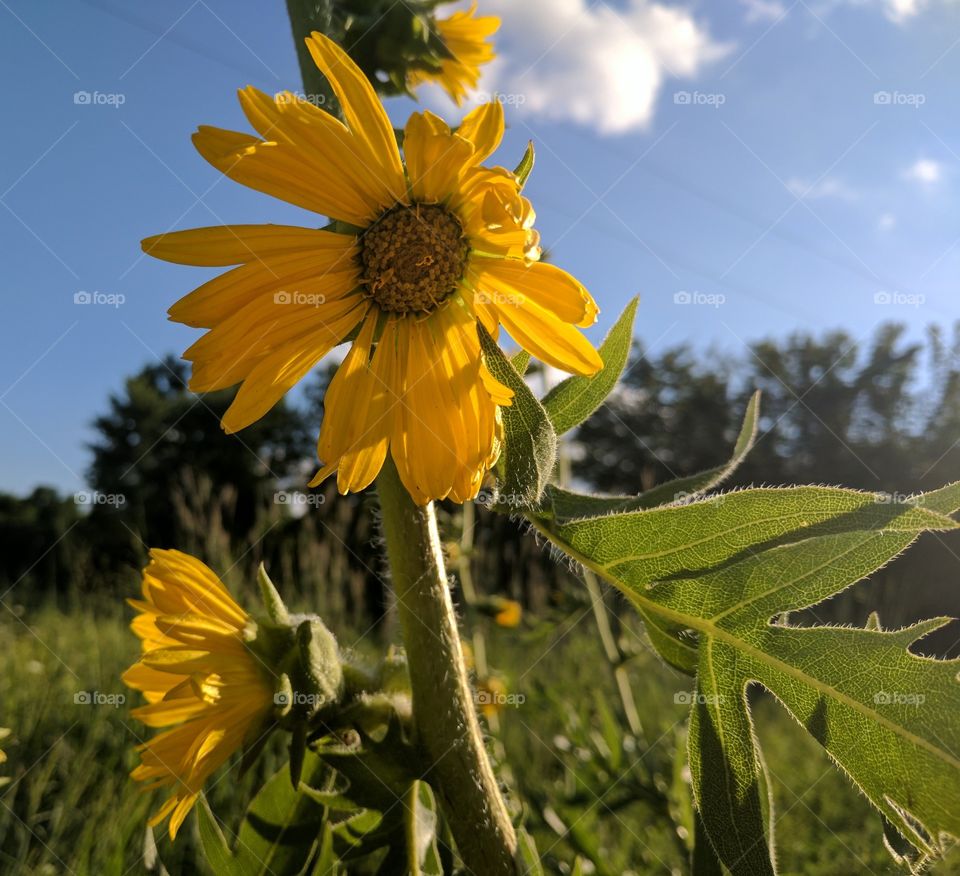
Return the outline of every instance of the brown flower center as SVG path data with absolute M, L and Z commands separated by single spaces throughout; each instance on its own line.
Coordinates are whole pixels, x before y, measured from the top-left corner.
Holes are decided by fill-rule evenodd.
M 382 310 L 397 313 L 428 312 L 434 309 L 454 291 L 464 274 L 469 248 L 458 218 L 441 206 L 418 204 L 408 207 L 396 207 L 386 213 L 364 232 L 361 238 L 360 260 L 363 283 Z

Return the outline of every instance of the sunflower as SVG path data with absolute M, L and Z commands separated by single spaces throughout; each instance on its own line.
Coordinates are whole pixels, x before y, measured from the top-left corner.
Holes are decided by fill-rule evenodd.
M 273 708 L 273 688 L 262 666 L 245 645 L 244 633 L 251 619 L 235 602 L 217 576 L 205 564 L 177 550 L 151 550 L 151 561 L 143 574 L 143 600 L 129 601 L 140 612 L 132 623 L 132 629 L 142 641 L 142 656 L 123 676 L 128 687 L 143 692 L 148 704 L 131 713 L 149 727 L 171 727 L 138 747 L 142 763 L 130 774 L 136 781 L 151 781 L 150 787 L 170 787 L 171 795 L 150 820 L 151 827 L 169 817 L 169 835 L 173 840 L 207 778 L 244 744 L 251 742 L 265 729 L 265 721 Z
M 204 266 L 237 266 L 182 298 L 169 312 L 174 321 L 210 330 L 183 354 L 194 364 L 189 388 L 202 393 L 243 383 L 221 423 L 230 434 L 259 419 L 330 350 L 348 338 L 353 343 L 327 390 L 317 452 L 323 465 L 312 486 L 336 472 L 340 492 L 360 491 L 374 480 L 390 451 L 406 490 L 420 505 L 446 496 L 460 503 L 476 496 L 484 474 L 499 456 L 500 406 L 511 404 L 512 392 L 491 376 L 481 354 L 477 323 L 495 337 L 501 324 L 530 354 L 562 370 L 588 376 L 603 366 L 598 354 L 578 329 L 596 320 L 597 306 L 580 283 L 560 268 L 539 261 L 539 235 L 533 230 L 534 212 L 513 172 L 481 165 L 502 140 L 504 121 L 500 103 L 486 104 L 469 113 L 456 132 L 431 112 L 412 114 L 404 131 L 405 164 L 392 126 L 370 83 L 343 50 L 316 32 L 307 41 L 312 56 L 333 87 L 343 109 L 345 123 L 286 92 L 272 98 L 250 86 L 239 93 L 241 105 L 260 137 L 202 126 L 193 139 L 202 156 L 231 179 L 337 220 L 324 230 L 274 225 L 234 225 L 168 233 L 143 241 L 145 252 L 171 262 Z
M 438 70 L 412 70 L 407 78 L 410 88 L 425 82 L 437 82 L 459 107 L 468 91 L 476 88 L 480 75 L 479 67 L 493 60 L 495 56 L 494 47 L 486 40 L 499 29 L 500 19 L 494 16 L 475 17 L 477 5 L 474 1 L 469 10 L 456 12 L 448 18 L 436 20 L 436 27 L 440 38 L 450 57 L 441 59 Z

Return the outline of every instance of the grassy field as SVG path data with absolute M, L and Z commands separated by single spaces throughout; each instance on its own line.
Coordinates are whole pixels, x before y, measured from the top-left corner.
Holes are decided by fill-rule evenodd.
M 631 681 L 643 727 L 636 736 L 622 730 L 617 689 L 587 616 L 579 624 L 539 625 L 534 631 L 489 630 L 488 657 L 518 701 L 498 714 L 490 738 L 505 777 L 516 789 L 549 872 L 562 872 L 578 851 L 596 859 L 598 874 L 686 872 L 681 826 L 689 800 L 677 754 L 682 743 L 684 706 L 675 702 L 690 683 L 641 652 L 632 665 Z M 10 611 L 0 614 L 0 725 L 13 728 L 4 771 L 13 781 L 0 789 L 0 873 L 111 876 L 147 872 L 152 855 L 158 855 L 170 873 L 206 873 L 198 860 L 194 821 L 189 819 L 175 846 L 159 835 L 155 845 L 144 824 L 155 802 L 126 778 L 136 759 L 133 748 L 145 731 L 128 713 L 138 704 L 127 698 L 118 676 L 136 655 L 136 643 L 126 627 L 128 616 L 119 605 L 96 611 L 88 604 L 66 613 L 50 607 L 15 617 Z M 755 707 L 758 733 L 765 750 L 776 807 L 781 871 L 786 874 L 900 873 L 882 847 L 880 822 L 848 782 L 834 770 L 816 744 L 769 698 L 760 698 Z M 228 827 L 236 825 L 250 794 L 280 763 L 279 741 L 242 781 L 227 769 L 207 791 L 212 806 Z M 960 854 L 953 853 L 932 872 L 960 874 Z

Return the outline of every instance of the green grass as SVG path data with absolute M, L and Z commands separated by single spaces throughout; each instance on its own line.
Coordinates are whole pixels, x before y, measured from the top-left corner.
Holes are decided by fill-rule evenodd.
M 675 693 L 689 689 L 689 682 L 641 652 L 632 666 L 631 679 L 644 727 L 640 740 L 623 733 L 617 690 L 588 616 L 574 627 L 541 624 L 533 633 L 493 629 L 488 646 L 489 660 L 524 702 L 503 709 L 492 741 L 505 780 L 521 791 L 524 815 L 551 872 L 562 872 L 578 851 L 597 859 L 599 874 L 687 872 L 683 849 L 688 791 L 676 756 L 683 739 L 683 706 L 675 703 Z M 13 728 L 3 772 L 13 781 L 0 789 L 0 873 L 111 876 L 145 872 L 146 819 L 160 798 L 143 794 L 126 776 L 137 760 L 133 748 L 145 731 L 130 715 L 134 697 L 116 706 L 75 703 L 78 691 L 95 691 L 108 696 L 126 695 L 118 676 L 136 656 L 138 646 L 126 626 L 129 616 L 116 605 L 104 611 L 86 607 L 67 615 L 48 607 L 17 618 L 5 611 L 0 617 L 0 725 Z M 822 751 L 770 697 L 760 697 L 755 706 L 757 729 L 766 754 L 775 802 L 781 871 L 785 874 L 893 873 L 898 871 L 883 848 L 879 821 L 853 787 L 830 765 Z M 208 790 L 211 806 L 230 834 L 257 785 L 280 764 L 282 739 L 276 738 L 260 763 L 243 780 L 228 768 Z M 158 834 L 157 850 L 169 873 L 206 873 L 198 858 L 194 819 L 189 819 L 175 846 Z M 932 871 L 940 874 L 960 873 L 960 855 L 953 853 Z

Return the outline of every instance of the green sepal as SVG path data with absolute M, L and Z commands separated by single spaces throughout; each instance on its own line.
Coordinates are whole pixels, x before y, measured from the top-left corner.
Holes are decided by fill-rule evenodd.
M 314 712 L 339 700 L 343 691 L 344 677 L 338 645 L 333 635 L 319 618 L 313 617 L 301 622 L 296 630 L 296 639 L 300 657 L 300 664 L 307 682 L 307 692 L 317 698 L 312 704 Z
M 257 577 L 262 602 L 269 618 L 277 624 L 289 625 L 289 613 L 277 589 L 270 578 L 263 563 L 258 566 Z
M 301 783 L 306 752 L 306 724 L 298 723 L 292 730 L 289 745 L 289 772 L 292 789 L 296 790 L 300 787 Z
M 497 487 L 491 504 L 497 509 L 514 513 L 536 505 L 552 474 L 556 458 L 557 438 L 546 412 L 523 379 L 497 344 L 478 322 L 478 332 L 486 364 L 492 375 L 515 393 L 511 405 L 500 409 L 503 418 L 504 446 L 495 469 Z
M 522 191 L 534 167 L 535 161 L 535 155 L 533 141 L 528 141 L 528 145 L 520 162 L 514 170 L 514 176 L 516 177 L 520 191 Z

